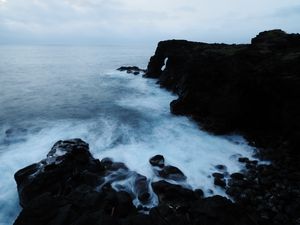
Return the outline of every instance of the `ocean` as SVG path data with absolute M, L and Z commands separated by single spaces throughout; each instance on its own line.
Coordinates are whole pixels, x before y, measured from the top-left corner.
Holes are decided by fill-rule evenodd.
M 159 179 L 154 175 L 148 159 L 157 154 L 165 155 L 166 163 L 177 167 L 182 170 L 187 177 L 187 181 L 184 185 L 192 189 L 201 188 L 207 196 L 214 194 L 226 195 L 222 189 L 214 186 L 211 174 L 217 171 L 215 165 L 226 165 L 229 174 L 244 169 L 236 158 L 243 156 L 251 158 L 255 150 L 245 142 L 243 138 L 235 135 L 229 136 L 216 136 L 201 130 L 191 119 L 181 116 L 175 116 L 170 113 L 169 103 L 178 97 L 173 94 L 159 87 L 155 80 L 116 71 L 118 67 L 125 65 L 135 65 L 145 69 L 156 46 L 126 45 L 113 46 L 2 46 L 0 48 L 0 206 L 0 225 L 12 224 L 20 211 L 18 200 L 17 188 L 13 176 L 16 171 L 28 165 L 42 160 L 56 141 L 71 138 L 80 138 L 89 143 L 92 154 L 97 158 L 109 157 L 125 163 L 132 170 L 146 176 L 151 180 Z M 152 205 L 158 204 L 153 198 Z

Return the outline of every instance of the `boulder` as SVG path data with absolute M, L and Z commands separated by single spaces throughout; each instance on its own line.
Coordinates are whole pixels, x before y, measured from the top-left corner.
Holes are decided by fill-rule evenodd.
M 178 181 L 186 180 L 186 177 L 182 171 L 176 167 L 167 165 L 169 166 L 162 167 L 164 168 L 158 172 L 159 176 L 164 177 L 162 178 Z
M 165 160 L 163 156 L 161 155 L 156 155 L 152 157 L 152 159 L 151 157 L 149 161 L 152 166 L 156 166 L 162 168 L 163 168 L 165 164 Z

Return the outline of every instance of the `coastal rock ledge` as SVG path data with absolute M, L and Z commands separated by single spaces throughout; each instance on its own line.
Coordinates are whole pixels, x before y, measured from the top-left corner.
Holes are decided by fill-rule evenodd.
M 178 98 L 170 103 L 170 111 L 175 114 L 188 116 L 197 122 L 201 128 L 216 134 L 238 133 L 246 137 L 250 144 L 258 148 L 258 157 L 264 160 L 269 160 L 271 164 L 263 167 L 255 163 L 249 163 L 245 160 L 240 159 L 247 164 L 247 170 L 243 177 L 234 175 L 228 185 L 227 193 L 232 196 L 236 204 L 253 214 L 259 219 L 257 224 L 287 224 L 285 225 L 300 224 L 300 65 L 300 34 L 288 34 L 281 30 L 273 30 L 260 33 L 252 39 L 250 44 L 212 44 L 193 42 L 182 40 L 171 40 L 159 42 L 155 54 L 150 60 L 145 77 L 158 79 L 158 83 L 163 87 L 177 94 Z M 224 182 L 217 173 L 216 183 L 225 186 Z
M 52 148 L 45 159 L 20 170 L 15 174 L 21 205 L 23 209 L 14 224 L 19 225 L 123 225 L 157 225 L 176 224 L 181 225 L 192 224 L 215 225 L 256 225 L 255 221 L 229 200 L 220 196 L 204 198 L 200 190 L 194 191 L 167 182 L 163 180 L 149 184 L 147 178 L 139 174 L 135 174 L 134 192 L 125 189 L 117 191 L 112 186 L 112 182 L 119 180 L 124 180 L 125 177 L 134 175 L 123 163 L 114 162 L 107 158 L 100 160 L 94 158 L 89 151 L 89 145 L 80 139 L 71 139 L 73 140 L 58 141 Z M 152 187 L 159 200 L 158 205 L 150 209 L 145 213 L 146 208 L 133 206 L 133 201 L 137 194 L 141 201 L 146 201 L 150 197 L 148 185 Z

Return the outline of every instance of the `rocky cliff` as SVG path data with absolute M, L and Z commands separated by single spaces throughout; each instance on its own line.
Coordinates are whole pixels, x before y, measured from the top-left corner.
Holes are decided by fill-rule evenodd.
M 273 30 L 260 33 L 247 44 L 236 45 L 199 43 L 180 40 L 163 41 L 159 43 L 154 56 L 150 60 L 145 77 L 158 79 L 158 83 L 163 87 L 178 94 L 178 99 L 170 103 L 170 109 L 172 113 L 180 115 L 187 115 L 199 123 L 203 129 L 218 134 L 238 133 L 243 135 L 254 145 L 259 148 L 259 157 L 271 160 L 271 164 L 263 169 L 256 166 L 249 166 L 242 183 L 238 181 L 231 182 L 226 192 L 235 198 L 237 204 L 258 215 L 261 219 L 259 224 L 299 224 L 300 218 L 300 163 L 300 106 L 300 34 L 288 34 L 281 30 Z
M 159 43 L 154 56 L 150 60 L 147 70 L 146 77 L 158 78 L 160 85 L 178 94 L 179 98 L 171 103 L 171 111 L 176 114 L 190 115 L 206 129 L 216 133 L 240 132 L 248 134 L 260 132 L 264 134 L 269 133 L 281 135 L 288 137 L 299 130 L 299 111 L 298 107 L 300 92 L 300 34 L 287 34 L 279 29 L 261 33 L 251 40 L 251 44 L 238 45 L 212 44 L 200 43 L 177 40 L 163 41 Z

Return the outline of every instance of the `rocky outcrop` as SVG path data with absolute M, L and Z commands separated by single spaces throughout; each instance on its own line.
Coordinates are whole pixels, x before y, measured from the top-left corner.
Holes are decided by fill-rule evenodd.
M 190 115 L 207 130 L 217 133 L 239 132 L 250 134 L 260 132 L 264 134 L 269 133 L 287 136 L 299 129 L 299 112 L 297 107 L 300 94 L 299 84 L 300 58 L 300 34 L 287 34 L 279 30 L 260 33 L 257 37 L 253 38 L 251 44 L 239 45 L 213 44 L 200 43 L 177 40 L 165 41 L 159 43 L 154 56 L 150 60 L 145 77 L 158 78 L 160 85 L 178 94 L 179 98 L 171 103 L 171 111 L 176 114 Z M 161 69 L 165 64 L 165 70 Z
M 258 155 L 263 159 L 272 160 L 272 165 L 259 165 L 246 159 L 240 158 L 241 162 L 246 164 L 247 170 L 242 179 L 240 175 L 224 178 L 229 174 L 215 174 L 215 184 L 227 189 L 228 194 L 232 196 L 240 207 L 246 209 L 251 214 L 255 214 L 259 219 L 259 224 L 299 224 L 300 218 L 300 195 L 299 191 L 300 183 L 299 173 L 300 169 L 300 106 L 300 34 L 288 34 L 280 30 L 273 30 L 260 33 L 248 44 L 235 45 L 198 43 L 181 40 L 175 40 L 163 41 L 158 44 L 155 54 L 150 60 L 145 77 L 158 79 L 158 83 L 163 87 L 177 94 L 179 99 L 170 102 L 170 109 L 173 114 L 187 115 L 194 119 L 205 130 L 218 134 L 238 133 L 244 135 L 252 144 L 259 148 Z
M 117 70 L 122 72 L 125 71 L 130 74 L 139 75 L 141 73 L 143 74 L 147 71 L 139 68 L 140 67 L 134 66 L 121 66 L 123 67 L 119 67 Z
M 125 164 L 106 158 L 100 161 L 91 155 L 88 144 L 78 138 L 73 140 L 58 141 L 53 147 L 44 160 L 19 170 L 15 175 L 21 205 L 23 209 L 14 224 L 19 225 L 116 225 L 141 225 L 176 224 L 180 225 L 191 224 L 216 225 L 256 225 L 255 220 L 246 214 L 228 199 L 218 196 L 204 198 L 201 190 L 194 191 L 162 180 L 149 184 L 149 180 L 144 176 L 129 170 Z M 137 206 L 133 204 L 134 199 L 139 199 L 141 203 L 149 201 L 151 197 L 150 189 L 153 189 L 159 200 L 158 205 L 150 209 L 141 205 Z M 131 179 L 127 184 L 133 184 L 132 188 L 127 188 L 113 185 L 117 181 L 125 181 Z

